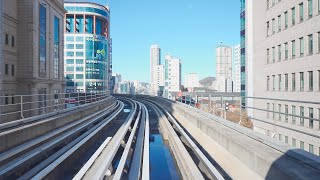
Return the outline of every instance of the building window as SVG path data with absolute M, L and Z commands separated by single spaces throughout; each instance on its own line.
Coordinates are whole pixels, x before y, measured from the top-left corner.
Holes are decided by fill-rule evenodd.
M 278 45 L 278 60 L 280 63 L 281 59 L 281 45 Z
M 275 19 L 272 19 L 272 34 L 275 34 Z
M 9 34 L 5 34 L 5 44 L 8 45 L 9 45 Z
M 271 90 L 270 89 L 270 76 L 267 76 L 267 91 Z
M 292 124 L 296 124 L 296 107 L 294 106 L 292 106 Z
M 292 146 L 295 147 L 296 147 L 296 139 L 292 138 Z
M 320 53 L 320 32 L 316 33 L 318 34 L 318 53 Z
M 66 49 L 74 49 L 74 44 L 66 44 Z
M 285 45 L 285 60 L 288 60 L 288 43 L 283 44 Z
M 47 56 L 47 16 L 47 10 L 45 6 L 45 5 L 40 3 L 39 6 L 39 20 L 38 18 L 39 32 L 38 36 L 39 38 L 38 44 L 39 50 L 38 54 L 39 60 L 38 58 L 39 64 L 39 76 L 45 76 L 46 74 Z
M 279 136 L 279 141 L 282 141 L 282 134 L 279 134 L 278 138 Z
M 284 14 L 285 18 L 285 29 L 289 28 L 288 27 L 288 13 L 287 10 Z
M 288 105 L 285 105 L 285 122 L 288 122 Z
M 278 120 L 281 121 L 282 114 L 280 113 L 282 113 L 281 104 L 278 104 Z
M 281 90 L 282 82 L 281 75 L 282 74 L 278 74 L 278 86 L 280 92 Z
M 82 59 L 76 59 L 76 64 L 83 64 L 84 62 L 84 60 Z
M 93 34 L 94 26 L 93 28 L 94 24 L 93 16 L 86 16 L 86 21 L 85 19 L 86 23 L 85 22 L 86 29 L 86 33 Z
M 302 72 L 298 73 L 300 74 L 300 91 L 304 91 L 304 73 Z
M 5 104 L 9 104 L 9 96 L 7 95 L 5 95 Z
M 66 71 L 74 71 L 74 67 L 72 66 L 68 66 L 70 67 L 66 67 Z
M 84 31 L 84 23 L 85 25 L 84 20 L 84 15 L 76 15 L 76 30 L 75 28 L 77 34 L 78 33 L 83 33 Z
M 309 152 L 313 154 L 314 154 L 314 146 L 311 144 L 309 144 Z
M 318 13 L 320 15 L 320 0 L 318 0 Z M 320 155 L 320 150 L 319 150 L 319 155 Z M 320 148 L 319 149 L 320 149 Z
M 269 64 L 270 53 L 268 48 L 266 54 L 267 52 L 267 64 Z
M 308 18 L 311 18 L 313 15 L 313 1 L 312 0 L 308 0 Z
M 309 91 L 313 91 L 313 71 L 309 71 L 308 73 L 309 79 L 308 77 L 309 81 Z
M 74 79 L 74 74 L 66 74 L 66 78 L 67 80 L 71 80 Z
M 274 64 L 275 62 L 275 47 L 272 47 L 272 60 Z
M 270 103 L 267 103 L 267 118 L 271 117 L 270 116 Z
M 300 44 L 300 57 L 303 57 L 304 55 L 304 40 L 302 36 L 299 40 Z
M 76 52 L 76 57 L 83 57 L 84 56 L 84 52 Z
M 292 59 L 294 59 L 296 55 L 296 47 L 295 40 L 293 40 L 292 43 L 292 54 L 291 52 L 292 56 Z
M 83 42 L 84 41 L 84 37 L 80 36 L 77 36 L 76 38 L 76 42 Z
M 318 119 L 320 119 L 320 107 L 318 110 Z M 320 129 L 320 122 L 317 124 L 319 125 L 318 129 Z M 320 149 L 319 148 L 319 150 L 320 150 Z M 320 152 L 319 151 L 319 153 L 320 153 Z
M 311 55 L 313 54 L 313 35 L 311 34 L 309 35 L 308 36 L 308 54 Z
M 285 143 L 288 144 L 288 136 L 285 136 Z
M 275 75 L 272 76 L 273 80 L 273 91 L 275 91 Z
M 54 62 L 53 66 L 54 78 L 59 78 L 59 61 L 60 53 L 59 49 L 60 43 L 60 20 L 59 18 L 55 16 L 54 19 Z
M 14 47 L 15 45 L 15 39 L 13 35 L 11 38 L 11 46 Z
M 296 25 L 295 24 L 296 14 L 295 8 L 294 6 L 291 10 L 292 18 L 292 26 Z
M 278 32 L 282 31 L 281 30 L 281 15 L 279 15 L 278 18 Z
M 15 66 L 13 65 L 11 65 L 11 75 L 14 76 L 15 74 Z
M 268 11 L 269 7 L 269 0 L 267 0 L 266 3 L 266 8 Z
M 72 56 L 74 56 L 74 52 L 68 51 L 66 52 L 66 56 L 74 57 Z
M 292 91 L 295 91 L 296 89 L 296 80 L 295 73 L 292 73 Z
M 84 86 L 84 82 L 76 82 L 76 86 Z
M 76 71 L 79 72 L 83 72 L 84 71 L 84 67 L 76 67 Z
M 5 64 L 5 75 L 8 75 L 9 73 L 9 64 Z
M 76 74 L 76 79 L 84 79 L 84 75 L 82 74 Z
M 304 3 L 299 4 L 299 16 L 300 22 L 303 22 L 304 18 L 304 13 L 303 15 L 304 11 L 303 4 Z
M 74 33 L 74 24 L 75 26 L 74 22 L 75 23 L 74 19 L 74 15 L 73 14 L 69 14 L 67 15 L 66 16 L 66 27 L 65 25 L 66 29 L 66 32 L 69 33 Z
M 76 49 L 84 49 L 84 45 L 82 44 L 76 44 Z
M 11 99 L 11 103 L 14 104 L 15 104 L 15 96 L 16 95 L 12 94 Z
M 313 108 L 309 108 L 309 128 L 313 128 L 314 126 L 314 119 Z
M 304 150 L 304 142 L 302 141 L 300 141 L 300 149 Z
M 74 42 L 74 37 L 72 36 L 66 36 L 66 41 L 69 42 Z
M 272 0 L 272 6 L 276 5 L 275 4 L 275 0 Z
M 66 64 L 74 64 L 74 60 L 72 59 L 66 59 Z
M 288 91 L 288 74 L 285 74 L 285 91 Z
M 320 70 L 318 70 L 318 89 L 320 92 Z M 319 124 L 320 124 L 320 123 L 319 122 Z
M 304 107 L 300 106 L 300 126 L 304 126 Z
M 270 34 L 270 25 L 268 20 L 267 25 L 267 38 Z
M 275 117 L 275 105 L 276 104 L 272 103 L 272 118 L 274 121 Z

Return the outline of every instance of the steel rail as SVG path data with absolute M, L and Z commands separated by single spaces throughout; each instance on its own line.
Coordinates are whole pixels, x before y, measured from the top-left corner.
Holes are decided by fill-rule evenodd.
M 98 121 L 102 118 L 107 115 L 108 112 L 102 113 L 104 111 L 102 110 L 92 115 L 88 116 L 84 118 L 78 123 L 77 122 L 73 123 L 68 128 L 63 131 L 59 129 L 55 131 L 56 135 L 52 137 L 52 136 L 43 135 L 47 138 L 45 138 L 41 137 L 37 138 L 35 142 L 37 143 L 41 143 L 42 145 L 26 153 L 12 161 L 0 167 L 0 176 L 3 176 L 7 174 L 11 174 L 13 172 L 18 168 L 21 167 L 30 160 L 42 155 L 43 154 L 47 151 L 50 150 L 55 147 L 69 137 L 71 137 L 75 134 L 83 130 L 91 124 Z M 23 144 L 22 147 L 23 149 L 28 149 L 28 145 L 29 147 L 31 145 L 27 143 Z M 39 141 L 39 139 L 44 140 L 42 139 L 48 140 L 49 138 L 49 142 L 43 143 L 42 142 L 44 141 Z M 66 131 L 70 128 L 75 127 L 76 125 L 76 128 L 72 130 Z M 62 134 L 58 137 L 57 134 Z M 105 109 L 104 109 L 105 112 L 107 110 Z
M 76 141 L 73 146 L 50 164 L 45 166 L 45 168 L 35 175 L 32 179 L 33 180 L 43 179 L 59 165 L 77 150 L 87 142 L 95 135 L 100 131 L 114 119 L 122 110 L 124 105 L 121 102 L 120 108 L 110 116 L 105 119 L 101 122 L 92 128 L 90 129 L 92 130 L 88 131 L 79 137 L 79 140 L 77 140 L 78 138 L 75 140 L 73 141 Z M 26 177 L 26 179 L 29 179 L 29 177 Z M 54 159 L 56 158 L 51 158 Z
M 136 117 L 135 123 L 131 131 L 131 133 L 128 140 L 126 145 L 124 149 L 124 151 L 122 155 L 115 173 L 113 177 L 114 180 L 120 180 L 122 176 L 123 170 L 129 154 L 135 134 L 136 131 L 141 118 L 141 121 L 143 121 L 142 114 L 141 116 L 141 111 L 139 111 L 137 118 Z

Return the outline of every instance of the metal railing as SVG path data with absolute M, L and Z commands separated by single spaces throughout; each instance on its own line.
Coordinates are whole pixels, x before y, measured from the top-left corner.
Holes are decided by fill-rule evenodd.
M 287 123 L 299 127 L 304 127 L 313 130 L 320 130 L 320 101 L 311 101 L 275 98 L 257 97 L 242 97 L 237 93 L 198 93 L 182 92 L 181 94 L 177 93 L 173 93 L 173 100 L 188 104 L 202 110 L 221 117 L 249 128 L 253 128 L 252 120 L 256 120 L 276 126 Z M 244 103 L 251 99 L 253 103 Z M 227 103 L 230 108 L 226 109 L 226 103 Z M 301 106 L 303 110 L 299 110 Z M 288 128 L 285 125 L 284 128 Z
M 103 91 L 105 92 L 85 93 L 78 92 L 74 93 L 66 93 L 44 94 L 23 95 L 5 96 L 0 96 L 2 104 L 0 104 L 1 111 L 0 118 L 0 123 L 3 123 L 15 120 L 23 119 L 29 117 L 45 114 L 52 112 L 57 112 L 66 109 L 74 107 L 92 103 L 106 98 L 110 95 L 109 91 Z

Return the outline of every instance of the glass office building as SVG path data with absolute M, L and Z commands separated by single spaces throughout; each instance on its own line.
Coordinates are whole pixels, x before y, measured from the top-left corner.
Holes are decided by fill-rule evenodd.
M 109 89 L 109 84 L 112 66 L 111 63 L 111 51 L 110 28 L 110 10 L 106 7 L 95 3 L 83 2 L 65 2 L 64 7 L 68 11 L 65 17 L 65 66 L 66 88 L 66 92 L 101 92 Z

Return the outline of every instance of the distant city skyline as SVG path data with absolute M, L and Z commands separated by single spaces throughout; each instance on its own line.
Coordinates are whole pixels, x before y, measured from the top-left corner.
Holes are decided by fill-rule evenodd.
M 122 77 L 129 80 L 138 80 L 142 82 L 150 82 L 149 67 L 149 52 L 151 44 L 157 44 L 162 48 L 161 55 L 163 61 L 166 54 L 170 53 L 182 59 L 184 66 L 182 70 L 182 77 L 189 73 L 195 72 L 199 74 L 199 80 L 209 76 L 215 76 L 216 53 L 215 50 L 221 41 L 225 44 L 232 46 L 240 43 L 240 37 L 239 32 L 240 20 L 239 13 L 240 1 L 232 1 L 232 3 L 225 1 L 220 1 L 202 0 L 198 1 L 192 0 L 181 0 L 171 1 L 167 0 L 159 1 L 150 1 L 146 0 L 134 1 L 116 0 L 118 1 L 104 0 L 90 0 L 97 3 L 105 4 L 109 3 L 111 14 L 111 35 L 113 43 L 113 71 L 122 74 Z

